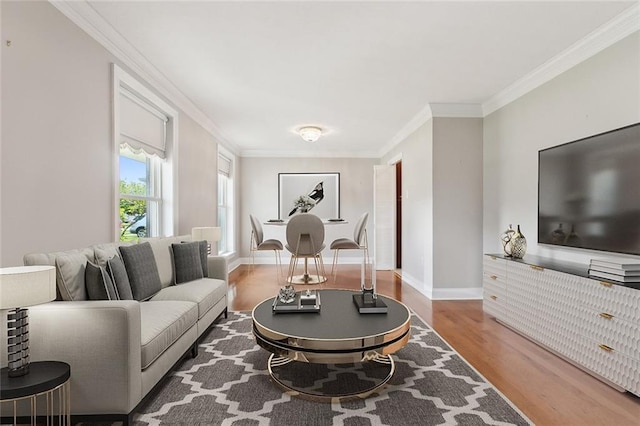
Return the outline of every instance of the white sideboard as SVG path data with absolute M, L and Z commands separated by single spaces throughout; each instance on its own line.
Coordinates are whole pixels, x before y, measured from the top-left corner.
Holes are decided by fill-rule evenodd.
M 618 389 L 628 391 L 640 397 L 640 289 L 625 285 L 588 278 L 587 266 L 527 255 L 524 259 L 511 259 L 498 255 L 485 255 L 483 262 L 483 307 L 484 311 L 506 325 Z

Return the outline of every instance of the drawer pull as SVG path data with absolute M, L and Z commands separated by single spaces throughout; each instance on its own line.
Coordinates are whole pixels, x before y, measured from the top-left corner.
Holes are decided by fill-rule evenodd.
M 497 300 L 497 296 L 493 295 L 491 295 L 490 298 L 494 300 Z
M 611 352 L 615 350 L 614 349 L 604 344 L 599 344 L 598 346 L 603 350 L 607 352 Z
M 496 280 L 498 277 L 496 275 L 492 275 L 489 277 L 493 280 Z
M 615 316 L 612 315 L 604 312 L 600 312 L 602 313 L 599 313 L 599 316 L 605 319 L 610 320 Z
M 531 269 L 538 271 L 544 271 L 544 268 L 536 265 L 529 265 Z
M 613 284 L 609 282 L 601 281 L 600 280 L 600 284 L 605 287 L 612 287 Z

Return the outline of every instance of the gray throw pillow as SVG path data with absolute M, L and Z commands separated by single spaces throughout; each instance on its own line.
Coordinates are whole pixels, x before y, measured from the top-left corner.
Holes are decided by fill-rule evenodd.
M 201 261 L 200 246 L 200 242 L 189 242 L 191 243 L 172 244 L 172 256 L 174 267 L 174 283 L 177 284 L 192 281 L 203 278 L 203 271 Z
M 104 268 L 87 261 L 85 269 L 85 284 L 88 297 L 89 300 L 117 300 L 119 299 L 117 291 L 112 281 Z
M 154 255 L 150 244 L 147 242 L 130 246 L 120 246 L 120 252 L 129 280 L 134 299 L 140 301 L 147 300 L 160 291 L 162 287 L 158 270 Z
M 115 256 L 107 261 L 106 268 L 108 274 L 114 284 L 119 295 L 119 300 L 134 300 L 128 276 L 123 262 L 120 257 Z

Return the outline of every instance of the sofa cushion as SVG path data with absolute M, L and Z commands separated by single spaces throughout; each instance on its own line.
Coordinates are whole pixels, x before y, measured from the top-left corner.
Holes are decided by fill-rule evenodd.
M 129 279 L 123 262 L 121 258 L 117 256 L 114 256 L 107 261 L 106 270 L 110 278 L 114 284 L 118 293 L 120 300 L 134 300 Z
M 117 291 L 105 268 L 94 264 L 91 262 L 87 262 L 85 269 L 85 283 L 87 294 L 89 300 L 118 300 L 119 298 Z
M 162 287 L 167 287 L 173 284 L 173 270 L 171 250 L 171 244 L 183 241 L 191 241 L 191 235 L 184 235 L 186 236 L 167 237 L 140 238 L 139 243 L 149 243 L 153 251 L 161 281 Z
M 148 301 L 140 304 L 141 318 L 141 353 L 142 369 L 145 369 L 188 330 L 197 323 L 198 308 L 196 304 L 191 302 L 175 301 Z
M 177 243 L 173 243 L 171 246 L 172 250 L 172 256 L 174 271 L 174 283 L 179 284 L 203 278 L 204 277 L 201 263 L 200 250 L 200 242 Z
M 140 301 L 146 300 L 161 290 L 162 287 L 158 270 L 152 249 L 149 243 L 143 243 L 130 246 L 124 246 L 120 247 L 120 253 L 126 269 L 134 299 Z
M 226 296 L 227 288 L 225 281 L 217 279 L 205 278 L 189 282 L 174 286 L 168 287 L 163 289 L 150 300 L 153 301 L 160 301 L 164 300 L 181 301 L 187 301 L 196 303 L 198 307 L 198 319 L 202 318 L 213 306 Z

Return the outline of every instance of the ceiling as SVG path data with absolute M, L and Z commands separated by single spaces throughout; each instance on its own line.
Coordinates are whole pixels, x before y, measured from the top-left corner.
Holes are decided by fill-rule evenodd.
M 294 155 L 378 157 L 416 126 L 432 116 L 431 109 L 454 115 L 484 116 L 495 101 L 546 65 L 558 60 L 586 37 L 637 3 L 604 1 L 530 2 L 440 1 L 409 2 L 391 1 L 364 2 L 334 1 L 196 1 L 90 1 L 83 6 L 105 38 L 129 55 L 124 62 L 134 62 L 194 109 L 200 119 L 230 149 L 241 155 L 290 156 Z M 294 131 L 305 124 L 323 127 L 325 134 L 315 143 L 304 142 Z

